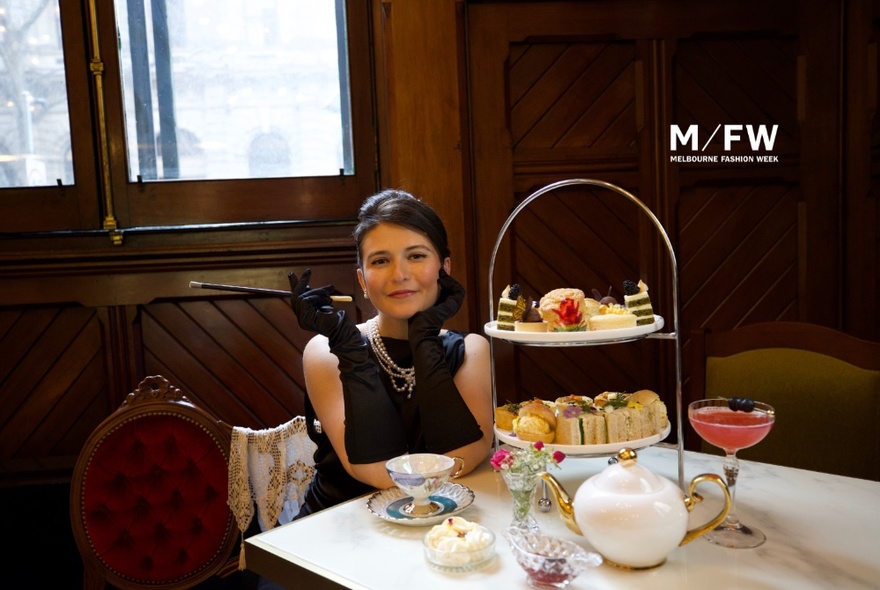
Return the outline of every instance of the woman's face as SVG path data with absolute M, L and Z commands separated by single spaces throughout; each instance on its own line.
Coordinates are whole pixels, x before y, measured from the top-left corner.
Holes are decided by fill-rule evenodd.
M 357 270 L 360 284 L 377 310 L 390 317 L 403 320 L 434 305 L 437 299 L 439 290 L 438 279 L 441 266 L 449 273 L 449 259 L 440 260 L 439 254 L 429 239 L 421 233 L 393 224 L 383 223 L 370 230 L 363 238 L 361 246 L 362 268 Z

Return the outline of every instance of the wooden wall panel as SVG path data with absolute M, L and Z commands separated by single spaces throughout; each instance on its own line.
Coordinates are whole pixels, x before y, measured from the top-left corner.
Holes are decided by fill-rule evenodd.
M 530 43 L 511 46 L 511 63 L 508 74 L 510 81 L 510 115 L 514 149 L 540 149 L 597 147 L 608 148 L 633 145 L 635 138 L 633 115 L 635 76 L 633 72 L 634 48 L 632 43 Z M 620 121 L 631 123 L 622 129 L 613 128 Z M 543 59 L 531 58 L 532 53 L 538 53 Z
M 796 111 L 797 39 L 775 37 L 755 38 L 748 34 L 733 37 L 709 36 L 692 39 L 682 39 L 677 42 L 674 66 L 674 122 L 680 126 L 700 124 L 701 138 L 708 139 L 719 124 L 778 125 L 774 153 L 796 151 L 799 140 L 799 125 Z M 712 143 L 710 153 L 720 152 L 720 133 Z M 744 140 L 738 144 L 735 153 L 751 152 Z
M 505 75 L 509 81 L 508 96 L 510 128 L 515 166 L 533 162 L 583 160 L 587 158 L 636 157 L 638 144 L 637 72 L 638 70 L 634 43 L 556 43 L 548 41 L 510 44 L 510 66 Z
M 70 469 L 81 446 L 94 424 L 107 414 L 104 351 L 102 328 L 95 310 L 77 307 L 57 308 L 42 308 L 0 311 L 0 410 L 0 477 L 27 478 L 41 472 L 49 475 Z
M 131 292 L 132 299 L 139 295 L 147 302 L 106 307 L 89 307 L 73 304 L 46 304 L 29 308 L 0 307 L 0 485 L 67 478 L 83 444 L 98 424 L 121 404 L 125 396 L 147 375 L 161 374 L 201 406 L 229 424 L 257 429 L 277 426 L 304 412 L 304 386 L 301 357 L 303 348 L 313 334 L 301 330 L 286 298 L 243 295 L 220 291 L 186 289 L 186 280 L 196 275 L 189 270 L 178 275 L 144 278 Z M 314 267 L 313 285 L 335 284 L 343 292 L 355 295 L 355 303 L 343 304 L 355 319 L 371 314 L 370 303 L 359 296 L 353 262 L 332 264 L 294 264 L 297 273 L 310 266 Z M 238 276 L 232 269 L 225 275 L 202 277 L 218 282 L 285 288 L 287 270 L 277 269 L 258 277 Z M 151 293 L 163 286 L 177 290 L 174 297 L 156 299 Z M 67 289 L 52 293 L 59 298 L 70 297 Z
M 880 196 L 880 0 L 847 2 L 847 38 L 846 55 L 847 73 L 845 91 L 845 181 L 844 192 L 846 214 L 845 253 L 846 277 L 842 287 L 844 296 L 843 315 L 847 332 L 864 339 L 880 339 L 880 310 L 877 303 L 880 298 Z
M 307 337 L 297 324 L 288 302 L 277 298 L 265 300 L 245 299 L 224 299 L 158 303 L 144 306 L 139 314 L 143 337 L 145 369 L 148 374 L 162 374 L 223 420 L 235 425 L 256 428 L 280 424 L 303 412 L 304 387 L 300 356 Z
M 277 426 L 304 412 L 305 386 L 302 369 L 302 351 L 313 334 L 300 328 L 288 298 L 243 295 L 207 290 L 201 295 L 184 300 L 157 301 L 139 307 L 134 323 L 136 332 L 141 334 L 144 374 L 162 374 L 201 405 L 231 425 L 257 429 Z M 372 312 L 370 304 L 361 297 L 357 284 L 354 264 L 313 265 L 312 286 L 335 285 L 339 291 L 353 295 L 355 302 L 340 305 L 351 317 L 359 320 Z M 287 288 L 280 285 L 265 285 L 270 288 Z M 300 273 L 306 267 L 298 265 L 295 270 Z
M 703 326 L 723 331 L 758 321 L 795 320 L 798 312 L 799 220 L 798 192 L 793 187 L 782 185 L 743 185 L 730 186 L 696 187 L 682 192 L 678 217 L 680 269 L 680 304 L 685 334 Z
M 688 154 L 717 156 L 754 154 L 745 129 L 740 133 L 744 141 L 732 145 L 730 152 L 724 149 L 721 124 L 778 126 L 772 153 L 780 162 L 669 164 L 673 171 L 674 238 L 680 263 L 680 310 L 685 383 L 689 374 L 690 333 L 696 329 L 727 330 L 757 321 L 801 319 L 806 278 L 804 274 L 809 223 L 798 171 L 801 153 L 797 95 L 798 42 L 795 38 L 760 34 L 706 36 L 677 40 L 672 61 L 671 109 L 675 123 L 682 127 L 697 123 L 700 135 L 699 151 Z M 833 256 L 834 244 L 827 251 Z
M 472 198 L 470 180 L 470 148 L 468 134 L 466 46 L 463 41 L 465 21 L 465 0 L 417 2 L 384 0 L 372 0 L 374 23 L 376 90 L 379 107 L 376 131 L 379 144 L 380 188 L 399 188 L 412 193 L 434 207 L 446 225 L 452 258 L 452 273 L 471 293 L 479 276 L 473 257 L 474 202 Z M 447 326 L 461 330 L 472 329 L 478 315 L 469 298 Z

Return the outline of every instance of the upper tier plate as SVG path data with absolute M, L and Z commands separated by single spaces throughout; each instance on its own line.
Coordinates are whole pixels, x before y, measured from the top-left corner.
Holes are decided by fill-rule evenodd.
M 573 345 L 611 343 L 636 339 L 661 330 L 664 326 L 664 317 L 654 314 L 655 323 L 628 328 L 586 331 L 562 332 L 521 332 L 497 329 L 497 320 L 485 323 L 484 330 L 487 336 L 501 339 L 511 342 L 536 345 Z
M 666 428 L 659 434 L 636 440 L 602 444 L 586 445 L 565 445 L 549 443 L 543 447 L 551 451 L 558 450 L 572 457 L 600 457 L 616 455 L 621 448 L 630 448 L 636 450 L 656 444 L 667 437 L 671 431 L 671 424 L 667 424 Z M 534 443 L 526 441 L 517 438 L 512 432 L 500 429 L 495 425 L 494 430 L 497 438 L 502 442 L 518 448 L 527 448 Z

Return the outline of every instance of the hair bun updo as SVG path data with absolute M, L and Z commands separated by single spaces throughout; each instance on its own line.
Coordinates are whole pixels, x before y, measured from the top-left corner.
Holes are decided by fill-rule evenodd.
M 383 223 L 395 224 L 425 235 L 433 245 L 442 260 L 450 256 L 447 234 L 442 220 L 431 206 L 405 191 L 393 189 L 387 189 L 367 198 L 361 206 L 358 215 L 359 221 L 352 234 L 357 246 L 357 265 L 362 266 L 361 252 L 363 239 L 370 230 Z

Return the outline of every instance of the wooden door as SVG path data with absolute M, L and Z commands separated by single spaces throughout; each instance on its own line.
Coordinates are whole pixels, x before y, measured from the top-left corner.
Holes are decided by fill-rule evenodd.
M 678 268 L 680 331 L 685 348 L 690 330 L 709 326 L 727 328 L 754 321 L 803 317 L 812 309 L 834 307 L 835 294 L 804 296 L 820 276 L 834 268 L 833 254 L 805 247 L 814 236 L 836 232 L 836 208 L 803 187 L 803 158 L 825 148 L 815 142 L 829 131 L 807 120 L 810 113 L 802 102 L 804 68 L 797 3 L 647 2 L 477 3 L 468 12 L 475 188 L 479 214 L 478 249 L 485 276 L 499 229 L 515 206 L 537 188 L 565 178 L 593 178 L 611 182 L 631 192 L 653 210 L 671 238 Z M 526 293 L 539 296 L 552 288 L 572 286 L 621 296 L 623 279 L 645 280 L 656 309 L 670 324 L 674 313 L 672 268 L 657 232 L 637 209 L 608 191 L 572 189 L 540 199 L 518 216 L 497 255 L 493 287 L 496 294 L 508 283 L 521 283 Z M 675 398 L 675 349 L 663 341 L 651 340 L 629 345 L 551 351 L 496 343 L 499 400 L 652 388 L 669 403 Z M 691 155 L 715 156 L 709 163 L 679 158 L 683 146 L 670 144 L 674 124 L 682 131 L 694 124 L 703 140 Z M 772 149 L 756 150 L 747 140 L 745 125 L 776 131 Z M 722 138 L 709 142 L 713 132 L 739 123 L 743 140 L 726 150 Z M 813 170 L 810 176 L 822 184 L 836 172 Z M 488 301 L 486 284 L 480 296 Z

